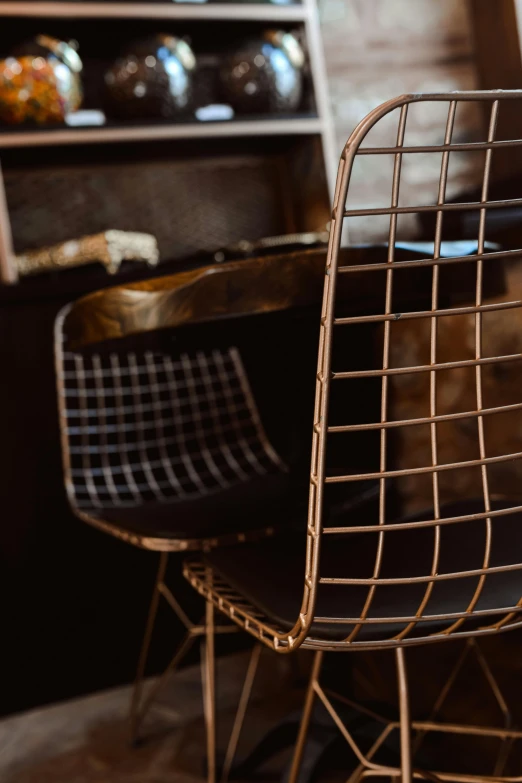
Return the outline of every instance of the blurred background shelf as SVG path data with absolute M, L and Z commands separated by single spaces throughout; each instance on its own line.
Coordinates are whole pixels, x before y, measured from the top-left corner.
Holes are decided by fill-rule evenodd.
M 306 208 L 300 222 L 309 230 L 324 230 L 329 214 L 338 156 L 327 91 L 327 82 L 315 0 L 305 0 L 300 4 L 245 3 L 101 2 L 0 1 L 0 48 L 8 53 L 13 46 L 44 32 L 65 41 L 77 39 L 83 63 L 84 101 L 81 108 L 88 111 L 102 108 L 101 86 L 104 74 L 120 51 L 130 42 L 160 33 L 186 38 L 194 50 L 198 66 L 194 80 L 195 105 L 191 113 L 168 120 L 144 118 L 115 120 L 109 117 L 100 125 L 0 126 L 0 160 L 4 174 L 0 183 L 0 208 L 0 259 L 0 284 L 17 282 L 15 255 L 33 247 L 10 225 L 18 222 L 19 203 L 13 203 L 5 177 L 25 176 L 29 168 L 51 167 L 57 173 L 65 166 L 84 165 L 98 168 L 109 160 L 103 146 L 108 145 L 116 156 L 116 147 L 122 144 L 122 167 L 149 160 L 155 145 L 160 145 L 166 164 L 172 157 L 179 160 L 189 153 L 181 147 L 188 145 L 193 164 L 212 158 L 219 169 L 223 154 L 229 162 L 236 155 L 238 168 L 242 168 L 245 154 L 251 160 L 264 158 L 270 169 L 275 157 L 287 156 L 291 162 L 281 180 L 274 180 L 273 205 L 286 200 L 300 177 Z M 236 114 L 230 119 L 195 120 L 194 111 L 199 107 L 221 102 L 219 94 L 214 97 L 215 65 L 210 65 L 248 40 L 260 39 L 266 28 L 295 33 L 305 52 L 306 62 L 301 103 L 294 113 Z M 49 176 L 49 199 L 57 206 L 53 225 L 64 225 L 59 197 L 52 192 L 56 176 Z M 226 242 L 255 241 L 262 236 L 244 234 L 245 226 L 237 225 L 237 236 L 232 228 Z M 204 223 L 194 233 L 202 239 L 203 249 L 209 251 L 210 239 Z M 159 192 L 148 194 L 148 210 L 152 198 L 159 211 L 166 211 Z M 29 184 L 23 195 L 23 212 L 29 208 L 32 196 Z M 30 158 L 15 157 L 16 149 L 32 152 Z M 255 187 L 254 181 L 243 178 L 241 187 Z M 76 221 L 77 236 L 89 233 Z M 238 201 L 251 198 L 248 194 L 236 193 Z M 290 219 L 287 229 L 291 234 L 297 229 Z M 284 140 L 284 147 L 273 148 L 277 139 Z M 37 157 L 39 147 L 54 151 L 43 154 Z M 290 195 L 291 213 L 297 200 Z M 77 150 L 77 162 L 67 150 Z M 176 186 L 182 190 L 185 184 L 180 180 Z M 118 226 L 100 225 L 100 230 Z M 169 254 L 159 260 L 173 260 Z M 97 149 L 86 153 L 85 147 Z M 78 201 L 80 194 L 71 194 Z
M 324 121 L 317 116 L 273 117 L 241 118 L 216 122 L 196 122 L 192 121 L 172 123 L 163 122 L 151 123 L 106 124 L 100 127 L 85 127 L 67 128 L 63 126 L 29 129 L 0 128 L 0 149 L 79 144 L 96 144 L 114 142 L 165 140 L 170 139 L 198 139 L 219 138 L 275 136 L 321 134 L 324 128 Z
M 135 18 L 184 20 L 197 18 L 202 20 L 265 21 L 273 23 L 294 22 L 304 21 L 308 14 L 307 6 L 299 4 L 291 5 L 279 5 L 268 3 L 201 3 L 197 2 L 179 3 L 163 3 L 155 2 L 147 3 L 131 2 L 125 3 L 105 2 L 26 2 L 0 2 L 0 15 L 14 17 L 67 18 Z

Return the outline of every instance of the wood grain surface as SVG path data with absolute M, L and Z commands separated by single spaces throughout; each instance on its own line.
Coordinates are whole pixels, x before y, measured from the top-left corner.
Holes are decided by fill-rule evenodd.
M 67 348 L 73 350 L 106 340 L 119 338 L 146 331 L 178 327 L 217 319 L 274 312 L 301 307 L 319 305 L 322 298 L 326 256 L 326 250 L 321 248 L 213 265 L 107 289 L 88 295 L 74 304 L 67 317 L 65 329 Z M 380 310 L 383 306 L 386 280 L 384 271 L 359 271 L 357 267 L 364 264 L 383 264 L 387 258 L 387 248 L 383 245 L 351 247 L 343 250 L 340 259 L 342 265 L 353 267 L 353 271 L 339 277 L 338 290 L 347 314 Z M 395 274 L 394 293 L 394 309 L 425 302 L 431 293 L 431 267 L 408 268 L 407 264 Z M 455 280 L 448 288 L 453 299 L 464 298 L 474 289 L 474 263 L 448 267 Z M 395 255 L 397 261 L 420 260 L 424 255 L 410 250 L 397 249 Z M 488 283 L 497 289 L 500 281 L 496 280 Z

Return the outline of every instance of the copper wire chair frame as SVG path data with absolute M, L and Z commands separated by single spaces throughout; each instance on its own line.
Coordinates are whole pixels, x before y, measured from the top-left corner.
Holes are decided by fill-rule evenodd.
M 493 91 L 401 96 L 375 109 L 355 129 L 343 151 L 337 179 L 325 276 L 316 385 L 304 590 L 301 611 L 291 632 L 278 627 L 218 574 L 199 560 L 186 560 L 184 575 L 205 598 L 261 642 L 285 655 L 301 647 L 316 650 L 288 782 L 297 783 L 316 697 L 320 700 L 359 762 L 347 783 L 357 783 L 364 777 L 387 777 L 409 783 L 414 779 L 476 783 L 483 781 L 520 783 L 522 776 L 502 777 L 513 743 L 522 740 L 522 731 L 512 729 L 508 705 L 475 637 L 505 631 L 521 625 L 522 598 L 516 606 L 479 611 L 475 608 L 487 574 L 511 570 L 514 566 L 490 568 L 491 519 L 522 510 L 522 505 L 492 511 L 486 465 L 522 456 L 518 453 L 498 458 L 485 457 L 483 417 L 497 412 L 522 409 L 520 404 L 487 409 L 482 404 L 481 368 L 486 364 L 521 359 L 521 354 L 488 358 L 481 356 L 481 320 L 483 312 L 522 306 L 522 301 L 493 307 L 482 304 L 482 265 L 484 260 L 521 258 L 522 250 L 485 253 L 485 216 L 489 207 L 522 205 L 522 198 L 497 203 L 487 200 L 492 150 L 496 147 L 508 148 L 522 145 L 522 140 L 493 141 L 500 100 L 522 98 L 522 91 Z M 322 534 L 381 532 L 385 521 L 384 486 L 386 478 L 430 472 L 433 477 L 434 519 L 386 525 L 386 532 L 434 526 L 437 535 L 431 576 L 411 580 L 427 584 L 417 615 L 409 617 L 367 617 L 376 584 L 392 584 L 403 580 L 379 579 L 379 555 L 373 579 L 322 579 L 318 570 Z M 353 476 L 326 477 L 325 472 L 326 436 L 333 432 L 375 429 L 381 432 L 379 473 L 358 474 L 356 478 L 378 478 L 380 483 L 379 525 L 323 528 L 322 505 L 324 487 L 328 482 L 353 480 Z M 350 272 L 356 267 L 337 267 L 344 217 L 390 215 L 388 263 L 364 266 L 366 271 L 387 270 L 385 316 L 338 319 L 334 317 L 336 275 Z M 395 651 L 399 704 L 399 720 L 390 720 L 320 685 L 320 675 L 325 650 L 342 651 L 391 648 Z M 422 315 L 431 318 L 430 364 L 413 368 L 390 368 L 386 362 L 389 355 L 389 324 L 403 314 L 392 314 L 391 283 L 393 272 L 414 266 L 433 267 L 432 309 Z M 425 734 L 433 731 L 496 739 L 501 744 L 492 775 L 425 771 L 413 767 L 413 753 Z M 405 647 L 461 638 L 467 642 L 426 721 L 412 721 L 410 713 Z M 503 728 L 436 723 L 435 719 L 465 661 L 469 650 L 474 650 L 486 681 L 491 689 L 504 720 Z M 339 323 L 381 321 L 385 329 L 383 370 L 337 373 L 331 371 L 332 332 Z M 327 424 L 330 382 L 338 377 L 381 377 L 381 423 L 330 428 Z M 357 154 L 395 154 L 391 208 L 345 209 L 345 205 L 354 161 Z M 488 533 L 483 568 L 459 573 L 437 575 L 441 526 L 485 519 Z M 401 159 L 404 152 L 442 152 L 438 205 L 422 207 L 398 207 Z M 436 580 L 476 575 L 480 582 L 466 611 L 428 616 L 424 619 L 448 620 L 452 624 L 442 633 L 413 638 L 403 638 L 420 620 Z M 441 470 L 458 468 L 464 465 L 481 467 L 485 512 L 441 518 L 437 476 Z M 430 372 L 430 417 L 396 422 L 387 421 L 386 393 L 389 376 L 411 372 Z M 432 467 L 394 471 L 386 469 L 386 434 L 391 427 L 429 424 L 431 428 Z M 450 151 L 485 150 L 486 154 L 481 202 L 468 204 L 444 204 Z M 436 214 L 435 250 L 433 258 L 393 265 L 398 215 L 408 212 L 432 212 Z M 475 313 L 475 360 L 437 363 L 433 325 L 439 316 Z M 476 367 L 477 410 L 437 416 L 434 391 L 436 371 L 457 367 Z M 436 422 L 476 417 L 479 429 L 480 458 L 468 462 L 437 465 Z M 423 101 L 438 101 L 450 103 L 444 145 L 407 147 L 403 145 L 408 105 Z M 445 264 L 477 262 L 476 307 L 439 311 L 437 301 L 439 268 Z M 439 258 L 444 211 L 480 210 L 478 253 L 468 257 Z M 318 585 L 326 583 L 370 585 L 364 610 L 359 618 L 323 618 L 315 615 Z M 488 138 L 486 143 L 452 144 L 451 138 L 457 105 L 461 101 L 492 101 Z M 333 703 L 337 699 L 382 723 L 382 730 L 368 750 L 361 750 Z M 360 149 L 361 142 L 379 120 L 396 109 L 401 109 L 397 146 Z M 404 630 L 388 641 L 364 642 L 352 641 L 362 620 L 366 623 L 408 623 Z M 351 623 L 355 628 L 348 638 L 338 642 L 310 637 L 312 622 Z M 378 764 L 375 756 L 393 730 L 400 733 L 400 765 Z M 468 631 L 459 630 L 463 621 L 471 615 L 484 618 L 501 613 L 507 615 L 498 623 Z M 417 743 L 412 742 L 411 732 L 417 732 Z
M 151 551 L 171 553 L 197 551 L 207 551 L 212 548 L 268 537 L 274 535 L 274 529 L 271 525 L 252 531 L 241 531 L 203 538 L 164 538 L 160 536 L 146 536 L 126 531 L 111 523 L 97 517 L 78 507 L 75 501 L 71 469 L 71 464 L 67 431 L 67 419 L 64 402 L 65 398 L 65 387 L 62 368 L 64 355 L 62 335 L 65 322 L 74 304 L 63 307 L 55 320 L 55 372 L 58 402 L 58 411 L 64 483 L 69 503 L 75 515 L 92 526 L 134 546 Z M 261 421 L 258 416 L 256 422 L 259 435 L 263 446 L 272 450 Z
M 522 91 L 477 91 L 403 95 L 379 106 L 360 122 L 350 137 L 341 155 L 335 191 L 327 256 L 321 316 L 312 448 L 304 587 L 301 610 L 291 631 L 279 629 L 213 573 L 196 561 L 185 563 L 185 576 L 198 591 L 252 635 L 281 654 L 289 653 L 300 647 L 319 650 L 384 649 L 439 642 L 451 638 L 475 637 L 508 630 L 521 625 L 522 598 L 516 607 L 475 610 L 487 574 L 519 569 L 521 565 L 493 567 L 489 566 L 492 518 L 522 510 L 522 506 L 492 511 L 486 470 L 489 464 L 522 458 L 522 452 L 488 458 L 485 453 L 483 417 L 505 408 L 484 409 L 482 402 L 481 368 L 486 364 L 502 361 L 503 357 L 486 358 L 481 356 L 480 320 L 484 312 L 522 306 L 522 301 L 488 305 L 482 304 L 482 268 L 484 260 L 521 258 L 522 250 L 485 253 L 485 217 L 488 209 L 522 205 L 522 198 L 499 202 L 487 200 L 493 149 L 522 146 L 522 140 L 494 141 L 500 100 L 522 99 Z M 377 584 L 401 583 L 404 579 L 384 579 L 379 576 L 385 522 L 384 485 L 387 478 L 432 473 L 434 485 L 434 519 L 386 526 L 386 534 L 399 529 L 431 526 L 437 532 L 432 574 L 407 581 L 426 583 L 426 590 L 417 614 L 410 617 L 367 618 Z M 389 369 L 390 323 L 403 315 L 392 313 L 392 284 L 394 272 L 415 266 L 431 267 L 433 271 L 432 310 L 410 314 L 412 318 L 431 317 L 431 363 L 415 370 L 430 373 L 430 417 L 394 423 L 386 421 L 388 380 L 391 375 L 410 372 L 411 368 Z M 362 270 L 360 266 L 338 267 L 344 220 L 347 216 L 390 216 L 388 261 L 383 264 L 365 265 L 364 271 L 386 271 L 386 294 L 385 313 L 381 316 L 355 316 L 338 320 L 334 313 L 337 275 Z M 378 478 L 380 486 L 379 524 L 374 526 L 323 528 L 323 492 L 325 484 Z M 381 423 L 352 427 L 327 427 L 330 382 L 341 377 L 355 377 L 363 375 L 382 378 Z M 319 568 L 322 534 L 365 532 L 379 532 L 379 542 L 373 579 L 321 578 Z M 332 373 L 331 358 L 334 327 L 341 324 L 370 321 L 381 322 L 384 327 L 383 369 L 349 373 Z M 325 475 L 326 438 L 329 433 L 350 430 L 378 429 L 381 433 L 380 472 L 330 477 Z M 486 519 L 487 537 L 483 567 L 472 571 L 437 574 L 441 525 L 472 520 Z M 345 209 L 354 160 L 359 155 L 394 155 L 391 207 L 383 208 Z M 448 629 L 431 635 L 404 638 L 419 623 L 435 582 L 464 577 L 479 576 L 478 586 L 466 611 L 439 616 L 452 624 Z M 481 467 L 485 513 L 441 519 L 438 489 L 438 472 L 462 467 Z M 443 153 L 437 205 L 402 207 L 398 205 L 402 158 L 404 153 Z M 387 470 L 386 465 L 386 437 L 389 427 L 427 423 L 431 429 L 432 465 L 408 470 Z M 476 367 L 477 409 L 468 413 L 437 417 L 434 390 L 436 370 L 457 366 Z M 437 363 L 435 354 L 436 340 L 433 326 L 440 316 L 475 313 L 476 359 L 452 363 Z M 400 264 L 394 264 L 397 221 L 400 214 L 421 212 L 436 214 L 435 250 L 432 258 Z M 478 421 L 480 458 L 460 463 L 436 464 L 436 421 L 475 417 Z M 450 152 L 471 150 L 486 151 L 480 202 L 446 204 L 445 199 Z M 408 106 L 423 101 L 449 103 L 444 144 L 404 147 Z M 478 252 L 468 257 L 440 258 L 443 212 L 471 210 L 480 211 Z M 476 306 L 438 310 L 438 269 L 445 264 L 477 263 Z M 369 585 L 368 596 L 360 618 L 324 618 L 315 616 L 318 585 L 333 584 Z M 451 140 L 458 103 L 465 101 L 492 102 L 487 141 L 453 144 Z M 366 136 L 378 121 L 399 108 L 400 113 L 396 146 L 360 148 Z M 382 641 L 356 641 L 361 623 L 407 622 L 406 628 L 394 638 Z M 354 629 L 347 639 L 339 641 L 312 638 L 310 632 L 313 622 L 354 623 Z M 505 617 L 493 625 L 471 630 L 458 630 L 467 617 L 497 615 L 503 613 Z M 506 360 L 520 359 L 517 353 Z
M 215 667 L 214 636 L 240 631 L 235 624 L 215 624 L 212 604 L 207 601 L 204 615 L 198 623 L 190 619 L 166 583 L 166 575 L 169 555 L 178 552 L 207 551 L 215 547 L 258 540 L 274 535 L 275 527 L 268 525 L 262 528 L 203 538 L 181 539 L 143 536 L 122 529 L 90 514 L 76 505 L 72 478 L 65 403 L 63 327 L 74 303 L 63 307 L 55 321 L 55 369 L 64 484 L 71 509 L 78 518 L 101 531 L 138 548 L 159 553 L 159 561 L 140 650 L 129 715 L 131 744 L 138 743 L 141 725 L 160 691 L 196 642 L 202 640 L 202 683 L 208 764 L 207 783 L 216 783 L 215 743 L 216 724 L 215 715 Z M 145 672 L 159 605 L 162 597 L 184 627 L 184 635 L 166 668 L 145 693 Z M 259 659 L 260 647 L 256 644 L 252 652 L 227 750 L 224 781 L 230 769 L 242 726 Z M 252 411 L 261 445 L 275 455 L 256 409 Z M 245 379 L 240 372 L 240 381 L 245 392 Z

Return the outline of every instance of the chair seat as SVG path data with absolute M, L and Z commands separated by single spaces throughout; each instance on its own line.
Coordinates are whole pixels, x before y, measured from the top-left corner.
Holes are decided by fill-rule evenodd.
M 213 538 L 235 533 L 252 531 L 282 523 L 287 519 L 290 505 L 290 481 L 287 473 L 280 472 L 253 477 L 246 481 L 200 495 L 145 503 L 138 505 L 116 505 L 85 511 L 92 519 L 107 523 L 123 532 L 153 538 L 188 540 Z
M 302 531 L 256 543 L 217 549 L 205 555 L 204 559 L 228 586 L 242 595 L 276 627 L 289 631 L 298 619 L 303 593 L 306 536 Z M 382 618 L 382 622 L 362 624 L 356 641 L 367 643 L 388 641 L 408 625 L 408 621 L 398 621 L 416 615 L 428 583 L 411 583 L 377 585 L 368 615 L 370 619 Z M 320 577 L 366 579 L 373 576 L 379 533 L 365 533 L 362 525 L 360 533 L 323 535 L 320 568 Z M 398 530 L 386 533 L 380 577 L 406 580 L 431 574 L 434 547 L 434 527 Z M 315 616 L 347 618 L 342 624 L 314 623 L 309 636 L 327 641 L 345 639 L 354 628 L 354 620 L 359 618 L 369 591 L 369 585 L 335 585 L 321 584 L 319 588 Z M 486 520 L 475 520 L 441 526 L 440 558 L 437 573 L 444 574 L 482 568 L 486 538 Z M 449 627 L 453 621 L 429 616 L 466 612 L 479 581 L 477 576 L 436 581 L 424 612 L 425 618 L 407 636 L 424 637 Z M 514 570 L 487 576 L 476 610 L 491 610 L 498 615 L 474 616 L 467 619 L 461 631 L 496 622 L 507 607 L 515 607 L 522 596 L 522 571 Z M 522 563 L 522 512 L 492 518 L 491 567 Z M 441 516 L 446 518 L 484 512 L 483 502 L 478 500 L 454 503 L 443 507 Z M 500 501 L 493 504 L 493 510 L 513 507 L 515 503 Z M 434 519 L 431 510 L 415 519 Z

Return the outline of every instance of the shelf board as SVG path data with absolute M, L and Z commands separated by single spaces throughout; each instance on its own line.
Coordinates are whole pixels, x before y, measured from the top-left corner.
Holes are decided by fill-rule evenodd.
M 23 0 L 5 2 L 0 2 L 0 16 L 52 18 L 119 18 L 211 20 L 283 22 L 299 22 L 307 19 L 307 10 L 305 5 L 294 5 L 282 6 L 269 4 L 247 3 L 183 3 L 133 2 L 125 3 L 103 2 L 69 2 L 65 0 L 50 2 L 27 2 Z
M 24 130 L 0 130 L 0 149 L 30 147 L 43 147 L 60 145 L 147 141 L 175 139 L 218 138 L 254 136 L 315 135 L 323 132 L 323 123 L 319 117 L 299 117 L 287 119 L 252 119 L 215 122 L 185 122 L 174 124 L 116 126 L 73 128 L 66 127 Z

